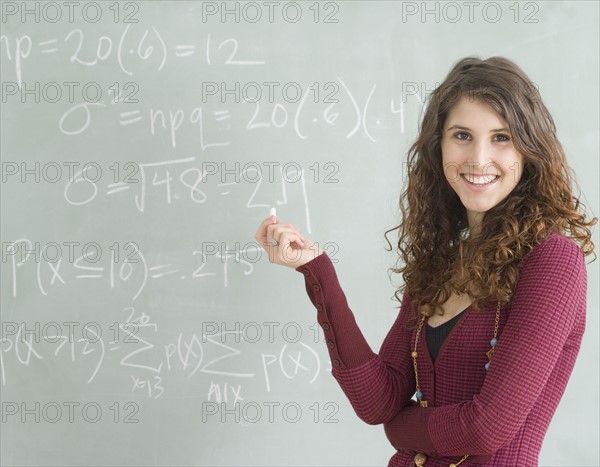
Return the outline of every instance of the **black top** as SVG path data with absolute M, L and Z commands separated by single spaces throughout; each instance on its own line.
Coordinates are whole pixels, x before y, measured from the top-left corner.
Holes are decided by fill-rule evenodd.
M 466 309 L 466 308 L 448 321 L 436 327 L 432 327 L 427 322 L 426 337 L 427 345 L 431 358 L 432 362 L 435 362 L 439 351 L 443 343 Z

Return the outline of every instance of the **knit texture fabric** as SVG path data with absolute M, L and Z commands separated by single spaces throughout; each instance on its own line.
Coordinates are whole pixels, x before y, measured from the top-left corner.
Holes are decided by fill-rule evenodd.
M 410 466 L 417 451 L 428 453 L 427 467 L 447 467 L 467 454 L 471 455 L 459 466 L 518 467 L 536 467 L 544 437 L 571 375 L 585 329 L 587 276 L 584 256 L 576 243 L 558 232 L 553 232 L 531 250 L 519 263 L 519 279 L 510 302 L 501 309 L 497 343 L 489 370 L 484 368 L 494 328 L 496 305 L 484 307 L 478 312 L 468 308 L 447 337 L 434 364 L 431 360 L 423 334 L 427 327 L 423 326 L 417 349 L 420 388 L 430 407 L 421 409 L 412 399 L 415 393 L 415 379 L 411 354 L 417 329 L 409 330 L 405 327 L 408 315 L 417 311 L 407 294 L 403 296 L 398 316 L 384 340 L 378 354 L 374 353 L 358 327 L 339 283 L 333 264 L 325 252 L 295 270 L 304 275 L 307 295 L 317 310 L 317 320 L 324 333 L 332 365 L 332 374 L 348 398 L 357 415 L 368 424 L 384 424 L 385 433 L 396 452 L 389 461 L 389 466 Z

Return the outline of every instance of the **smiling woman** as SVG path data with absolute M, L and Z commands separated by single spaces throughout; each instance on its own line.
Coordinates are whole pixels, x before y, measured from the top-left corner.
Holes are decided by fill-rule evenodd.
M 519 153 L 512 142 L 506 121 L 485 103 L 462 97 L 449 113 L 444 126 L 441 145 L 443 166 L 448 182 L 459 198 L 466 211 L 470 232 L 474 234 L 480 231 L 483 214 L 508 196 L 518 184 L 522 175 L 523 155 Z
M 590 229 L 598 219 L 586 220 L 582 204 L 571 190 L 571 172 L 550 114 L 524 72 L 512 62 L 499 56 L 483 60 L 470 57 L 460 60 L 430 97 L 417 140 L 408 152 L 408 183 L 400 198 L 401 220 L 397 252 L 405 265 L 392 271 L 403 274 L 404 284 L 396 293 L 401 309 L 378 354 L 374 354 L 354 320 L 330 258 L 293 225 L 270 217 L 261 224 L 255 237 L 269 252 L 269 261 L 293 268 L 304 275 L 306 290 L 317 311 L 318 321 L 326 338 L 333 374 L 363 422 L 384 425 L 386 437 L 397 450 L 388 466 L 463 467 L 481 465 L 493 467 L 536 466 L 544 437 L 571 375 L 585 330 L 587 275 L 584 257 L 594 252 Z
M 456 294 L 469 293 L 475 310 L 485 302 L 508 303 L 517 285 L 519 263 L 532 248 L 543 241 L 553 231 L 560 232 L 579 244 L 584 256 L 594 253 L 590 229 L 598 219 L 586 220 L 584 206 L 572 190 L 577 184 L 557 135 L 555 124 L 534 82 L 514 63 L 504 57 L 492 57 L 485 60 L 468 57 L 457 62 L 443 82 L 430 96 L 417 139 L 408 152 L 408 184 L 400 199 L 403 222 L 393 230 L 399 229 L 398 250 L 406 265 L 393 271 L 404 275 L 405 289 L 428 317 Z

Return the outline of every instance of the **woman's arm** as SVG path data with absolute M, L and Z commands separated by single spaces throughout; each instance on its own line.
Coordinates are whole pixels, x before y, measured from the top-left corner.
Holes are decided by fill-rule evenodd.
M 349 307 L 344 293 L 341 288 L 333 265 L 327 254 L 323 253 L 296 270 L 304 275 L 307 294 L 317 310 L 317 320 L 323 330 L 332 365 L 332 374 L 350 401 L 357 415 L 365 422 L 371 424 L 381 424 L 391 419 L 408 402 L 416 390 L 410 355 L 410 331 L 405 331 L 404 327 L 409 311 L 408 297 L 403 297 L 399 315 L 383 343 L 379 355 L 372 351 L 359 328 Z
M 446 406 L 425 408 L 407 407 L 385 426 L 386 434 L 395 448 L 422 451 L 434 456 L 448 456 L 493 453 L 514 438 L 541 393 L 546 387 L 565 345 L 575 347 L 577 356 L 581 341 L 581 331 L 568 343 L 569 337 L 576 324 L 585 325 L 587 275 L 583 254 L 572 240 L 557 234 L 546 239 L 524 258 L 519 281 L 511 302 L 509 316 L 500 336 L 481 391 L 471 400 Z M 554 388 L 557 403 L 564 393 L 564 388 Z M 565 382 L 572 370 L 572 365 L 561 374 Z
M 408 312 L 406 306 L 401 307 L 400 318 L 386 340 L 391 351 L 386 353 L 383 346 L 379 356 L 372 351 L 357 325 L 339 283 L 332 263 L 327 254 L 319 249 L 317 244 L 303 235 L 293 224 L 282 222 L 273 215 L 261 222 L 255 237 L 269 255 L 269 261 L 288 267 L 292 267 L 304 275 L 306 290 L 311 301 L 317 309 L 318 322 L 325 335 L 332 366 L 332 372 L 349 398 L 358 415 L 367 423 L 376 424 L 390 420 L 409 399 L 414 392 L 414 380 L 409 364 L 409 335 L 393 331 L 401 329 L 398 323 Z M 394 349 L 405 349 L 400 356 L 394 355 Z

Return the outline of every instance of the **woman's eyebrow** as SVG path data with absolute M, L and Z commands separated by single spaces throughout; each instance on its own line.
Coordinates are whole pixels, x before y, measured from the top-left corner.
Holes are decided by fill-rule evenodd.
M 460 125 L 456 125 L 456 124 L 451 126 L 445 131 L 449 131 L 455 128 L 463 130 L 465 130 L 472 131 L 468 128 Z M 502 128 L 489 130 L 491 131 L 489 132 L 498 132 L 503 131 L 507 132 L 509 131 L 507 128 L 503 127 Z

